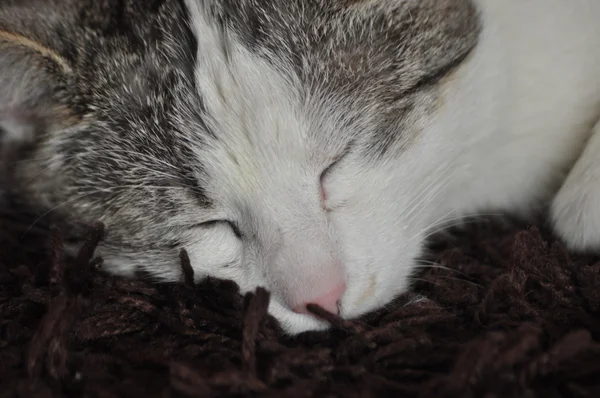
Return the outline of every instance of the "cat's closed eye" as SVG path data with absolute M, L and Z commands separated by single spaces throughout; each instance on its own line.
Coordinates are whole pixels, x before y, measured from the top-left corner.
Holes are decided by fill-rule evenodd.
M 328 194 L 327 196 L 326 182 L 327 178 L 343 159 L 346 154 L 340 156 L 326 168 L 321 174 L 319 178 L 320 199 L 321 199 L 322 206 L 325 211 L 333 210 L 327 205 Z
M 236 223 L 230 220 L 224 219 L 217 219 L 213 220 L 206 221 L 192 225 L 191 229 L 201 228 L 205 229 L 214 227 L 219 225 L 223 225 L 231 229 L 234 234 L 238 239 L 242 239 L 243 236 L 240 229 Z

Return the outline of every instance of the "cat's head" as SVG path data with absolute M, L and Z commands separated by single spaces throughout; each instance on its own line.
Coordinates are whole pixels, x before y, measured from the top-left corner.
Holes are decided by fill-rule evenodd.
M 356 317 L 381 306 L 406 289 L 414 260 L 420 253 L 439 179 L 436 175 L 435 150 L 424 138 L 430 117 L 441 106 L 439 82 L 466 57 L 477 41 L 478 25 L 475 8 L 467 0 L 269 0 L 177 1 L 13 0 L 0 4 L 0 121 L 2 150 L 9 189 L 41 217 L 54 219 L 75 237 L 86 223 L 101 220 L 107 227 L 106 237 L 98 250 L 109 271 L 130 276 L 140 269 L 160 280 L 181 280 L 178 252 L 187 249 L 197 279 L 209 276 L 236 281 L 244 292 L 262 285 L 273 293 L 270 311 L 290 333 L 323 327 L 304 307 L 313 301 L 346 317 Z

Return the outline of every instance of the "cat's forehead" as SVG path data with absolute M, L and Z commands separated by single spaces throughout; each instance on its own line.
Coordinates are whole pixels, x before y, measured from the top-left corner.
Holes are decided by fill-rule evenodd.
M 237 62 L 244 61 L 249 57 L 235 57 L 242 51 L 276 71 L 286 85 L 293 87 L 293 94 L 312 124 L 319 117 L 332 120 L 344 131 L 349 126 L 371 136 L 369 146 L 382 153 L 404 138 L 401 133 L 391 140 L 390 131 L 404 131 L 400 125 L 410 119 L 407 115 L 425 102 L 432 103 L 439 81 L 461 62 L 476 44 L 479 30 L 477 9 L 470 0 L 412 0 L 392 1 L 292 0 L 283 2 L 276 0 L 238 0 L 208 1 L 187 0 L 192 29 L 198 41 L 198 71 L 218 65 L 224 71 L 233 70 L 244 85 L 262 84 L 253 91 L 272 90 L 271 97 L 277 99 L 280 82 L 261 84 L 270 74 L 254 68 L 230 68 Z M 424 100 L 422 93 L 434 93 Z M 323 113 L 315 119 L 314 113 Z
M 190 2 L 191 22 L 198 42 L 197 57 L 194 76 L 198 96 L 202 101 L 201 114 L 203 125 L 195 128 L 199 130 L 205 129 L 206 139 L 194 149 L 204 165 L 203 169 L 213 181 L 218 181 L 218 191 L 229 188 L 232 192 L 242 188 L 245 193 L 266 188 L 277 189 L 277 185 L 288 183 L 292 184 L 304 175 L 308 177 L 328 165 L 352 137 L 352 133 L 345 134 L 334 119 L 345 112 L 319 93 L 308 93 L 306 84 L 299 77 L 290 62 L 279 55 L 257 52 L 234 32 L 223 26 L 199 4 Z

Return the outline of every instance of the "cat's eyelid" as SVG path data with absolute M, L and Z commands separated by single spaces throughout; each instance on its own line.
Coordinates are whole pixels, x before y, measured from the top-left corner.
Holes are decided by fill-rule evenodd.
M 354 142 L 351 141 L 341 153 L 335 157 L 331 163 L 325 169 L 321 174 L 321 180 L 336 166 L 349 154 L 354 143 Z
M 212 219 L 214 220 L 209 220 L 198 223 L 193 224 L 189 229 L 202 228 L 209 228 L 215 225 L 222 224 L 228 225 L 232 230 L 237 237 L 241 239 L 242 237 L 241 231 L 235 222 L 225 219 Z
M 335 167 L 338 163 L 342 160 L 343 156 L 339 156 L 341 157 L 337 157 L 330 165 L 325 168 L 321 174 L 320 179 L 323 180 Z

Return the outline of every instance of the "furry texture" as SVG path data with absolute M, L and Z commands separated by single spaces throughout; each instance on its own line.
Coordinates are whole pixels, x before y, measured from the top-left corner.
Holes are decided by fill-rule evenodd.
M 420 274 L 414 292 L 402 296 L 384 310 L 355 322 L 328 316 L 335 326 L 329 331 L 303 333 L 293 338 L 283 334 L 274 318 L 266 314 L 270 294 L 262 290 L 242 297 L 231 282 L 210 280 L 194 287 L 192 265 L 183 256 L 186 283 L 156 284 L 147 280 L 114 277 L 95 270 L 100 261 L 90 261 L 99 233 L 93 230 L 77 259 L 63 255 L 61 235 L 57 230 L 49 242 L 29 234 L 22 240 L 23 230 L 0 218 L 0 389 L 3 397 L 228 397 L 370 397 L 393 396 L 429 398 L 501 397 L 528 398 L 564 397 L 591 398 L 600 395 L 600 262 L 568 253 L 563 246 L 534 228 L 520 229 L 485 223 L 458 234 L 458 239 L 437 243 L 430 259 L 442 267 L 429 268 Z
M 407 289 L 429 234 L 459 217 L 482 211 L 507 211 L 530 217 L 549 203 L 583 149 L 600 114 L 600 25 L 600 6 L 586 1 L 575 6 L 556 0 L 550 9 L 543 0 L 500 2 L 489 0 L 405 0 L 401 1 L 259 0 L 108 0 L 14 1 L 0 5 L 0 61 L 3 90 L 0 105 L 3 149 L 19 155 L 6 174 L 10 200 L 34 214 L 35 223 L 50 220 L 69 232 L 70 248 L 86 224 L 100 219 L 106 226 L 106 237 L 98 249 L 107 270 L 130 277 L 141 271 L 165 282 L 183 279 L 177 253 L 186 249 L 197 281 L 209 277 L 234 280 L 245 293 L 263 285 L 273 294 L 269 309 L 290 333 L 327 327 L 319 318 L 294 311 L 340 287 L 339 311 L 342 318 L 354 318 L 385 305 Z M 595 164 L 592 149 L 580 159 L 563 194 L 557 196 L 550 213 L 558 231 L 573 248 L 594 248 L 600 224 L 593 210 L 595 193 L 581 183 Z

